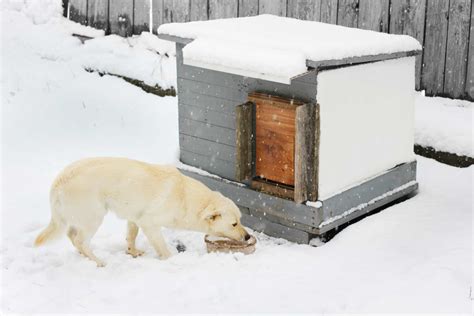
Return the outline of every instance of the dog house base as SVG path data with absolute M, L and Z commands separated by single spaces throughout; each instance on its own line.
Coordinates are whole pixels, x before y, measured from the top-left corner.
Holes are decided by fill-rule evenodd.
M 416 179 L 416 161 L 402 164 L 389 170 L 358 185 L 330 197 L 322 199 L 311 205 L 301 204 L 253 190 L 239 183 L 233 182 L 211 175 L 205 175 L 187 170 L 180 170 L 186 175 L 201 181 L 211 189 L 220 192 L 234 201 L 242 211 L 242 223 L 246 226 L 270 236 L 283 238 L 294 242 L 307 244 L 313 238 L 321 235 L 337 227 L 410 194 L 417 190 L 418 186 Z

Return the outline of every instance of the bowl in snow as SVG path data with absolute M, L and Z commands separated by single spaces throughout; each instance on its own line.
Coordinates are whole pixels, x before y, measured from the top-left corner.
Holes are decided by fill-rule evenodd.
M 226 238 L 214 237 L 215 236 L 206 235 L 204 239 L 206 243 L 208 252 L 224 252 L 222 253 L 239 252 L 245 254 L 251 254 L 255 251 L 256 239 L 253 235 L 246 241 L 238 241 Z

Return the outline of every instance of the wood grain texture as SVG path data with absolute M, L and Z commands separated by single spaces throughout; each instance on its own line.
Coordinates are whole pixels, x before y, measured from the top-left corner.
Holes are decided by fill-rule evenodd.
M 208 20 L 208 0 L 192 0 L 191 2 L 190 13 L 191 21 L 195 21 Z
M 272 181 L 289 185 L 294 185 L 294 167 L 295 145 L 295 106 L 291 105 L 289 101 L 285 104 L 274 103 L 264 99 L 252 98 L 256 105 L 255 123 L 256 129 L 255 133 L 256 135 L 256 176 Z
M 464 95 L 466 83 L 466 78 L 468 59 L 468 47 L 470 26 L 471 8 L 471 0 L 451 0 L 450 3 L 448 29 L 447 46 L 444 85 L 444 94 L 447 94 L 452 97 L 458 98 Z
M 474 101 L 474 22 L 473 24 L 474 18 L 474 6 L 471 6 L 471 16 L 470 37 L 469 46 L 468 61 L 468 65 L 466 79 L 466 96 L 472 100 Z
M 239 9 L 238 15 L 239 17 L 252 16 L 258 15 L 259 7 L 259 5 L 258 0 L 239 0 L 238 11 Z
M 238 16 L 238 0 L 209 0 L 209 19 L 214 19 L 233 18 Z
M 254 105 L 250 102 L 247 102 L 236 107 L 236 123 L 237 127 L 236 134 L 236 156 L 235 177 L 237 181 L 242 181 L 251 179 L 253 175 L 253 164 L 254 166 L 253 155 L 254 142 L 255 140 L 253 130 L 253 109 Z
M 358 28 L 371 30 L 381 32 L 388 32 L 389 28 L 389 22 L 390 0 L 359 0 L 359 13 Z
M 163 24 L 163 0 L 151 0 L 152 8 L 152 15 L 153 33 L 156 34 L 157 32 L 158 27 L 162 24 Z
M 287 0 L 259 0 L 259 14 L 271 14 L 281 16 L 287 16 Z
M 359 4 L 359 0 L 339 0 L 338 5 L 338 11 L 337 24 L 340 25 L 350 27 L 358 27 Z
M 184 22 L 190 22 L 190 0 L 163 0 L 163 23 Z
M 321 13 L 321 0 L 288 0 L 288 9 L 287 16 L 303 20 L 320 21 Z
M 295 192 L 293 187 L 274 182 L 259 178 L 254 178 L 251 182 L 251 188 L 257 191 L 268 194 L 274 196 L 291 200 L 294 200 L 294 196 Z
M 88 1 L 86 0 L 69 0 L 69 19 L 75 22 L 77 22 L 84 25 L 87 25 L 88 17 Z
M 108 19 L 109 21 L 108 12 L 109 0 L 95 0 L 93 1 L 88 1 L 88 25 L 97 29 L 101 29 L 107 32 L 108 28 Z
M 420 43 L 424 43 L 426 0 L 399 0 L 391 2 L 391 11 L 389 32 L 395 34 L 402 34 L 409 35 L 417 39 Z M 421 81 L 422 55 L 416 57 L 416 78 L 415 82 L 417 91 L 420 89 Z
M 337 24 L 338 6 L 338 0 L 321 0 L 321 12 L 320 21 L 325 23 L 336 24 Z
M 133 21 L 134 19 L 133 34 L 140 34 L 143 32 L 150 32 L 150 4 L 151 4 L 150 0 L 134 0 L 134 16 Z
M 425 89 L 428 95 L 437 95 L 444 92 L 444 76 L 447 38 L 449 1 L 441 0 L 428 0 L 426 12 L 426 25 L 424 45 L 423 56 L 422 74 L 421 79 L 421 89 Z

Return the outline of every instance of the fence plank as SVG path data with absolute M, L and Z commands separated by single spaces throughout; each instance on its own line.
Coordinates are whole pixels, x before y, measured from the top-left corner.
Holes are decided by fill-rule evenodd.
M 237 17 L 238 13 L 238 0 L 209 0 L 209 19 L 215 19 L 230 18 Z
M 157 35 L 157 30 L 160 25 L 163 24 L 163 0 L 151 0 L 152 2 L 152 15 L 153 33 Z
M 297 18 L 303 20 L 320 21 L 321 11 L 321 0 L 288 0 L 288 10 L 287 15 L 290 17 Z
M 239 5 L 238 7 L 239 11 L 238 13 L 239 17 L 252 16 L 258 15 L 258 9 L 259 5 L 258 4 L 258 0 L 239 0 Z
M 337 24 L 339 25 L 351 27 L 357 27 L 358 25 L 359 2 L 359 0 L 339 0 L 338 11 Z
M 338 6 L 338 0 L 321 0 L 321 14 L 320 21 L 326 23 L 337 24 Z
M 427 95 L 436 95 L 443 92 L 445 62 L 447 39 L 448 17 L 448 9 L 449 1 L 441 0 L 428 0 L 427 5 L 425 39 L 424 43 L 423 60 L 421 82 L 421 88 L 426 90 Z
M 134 0 L 134 15 L 133 22 L 134 20 L 133 31 L 134 34 L 140 34 L 143 32 L 150 32 L 150 0 Z
M 182 22 L 186 22 L 190 21 L 190 0 L 164 0 L 163 5 L 163 23 Z
M 259 14 L 271 14 L 281 16 L 287 16 L 287 0 L 259 0 Z
M 195 21 L 208 20 L 208 0 L 192 0 L 191 3 L 190 11 L 190 15 L 191 21 Z
M 358 27 L 362 29 L 366 29 L 381 32 L 388 32 L 389 28 L 389 0 L 359 0 L 359 16 Z
M 108 10 L 109 0 L 95 0 L 93 1 L 88 1 L 88 10 L 87 8 L 88 16 L 88 25 L 97 29 L 101 29 L 107 32 L 108 26 Z
M 110 7 L 109 11 L 110 21 L 110 28 L 112 33 L 117 34 L 121 36 L 131 36 L 133 32 L 133 0 L 114 0 L 110 2 Z
M 466 96 L 472 100 L 474 100 L 474 22 L 473 24 L 474 18 L 474 6 L 471 6 L 471 21 L 470 34 L 469 47 L 468 64 L 468 68 L 466 78 Z
M 471 0 L 450 1 L 448 32 L 444 86 L 444 94 L 447 94 L 452 97 L 457 98 L 461 97 L 464 93 L 467 67 L 469 31 L 470 26 L 471 6 Z
M 87 17 L 88 1 L 86 0 L 69 0 L 69 19 L 76 22 L 83 24 L 83 25 L 87 25 Z
M 405 0 L 403 1 L 392 1 L 391 4 L 390 28 L 389 26 L 390 33 L 397 34 L 406 34 L 415 37 L 420 43 L 424 43 L 425 18 L 426 0 Z M 416 89 L 419 90 L 421 82 L 421 69 L 422 55 L 416 57 Z

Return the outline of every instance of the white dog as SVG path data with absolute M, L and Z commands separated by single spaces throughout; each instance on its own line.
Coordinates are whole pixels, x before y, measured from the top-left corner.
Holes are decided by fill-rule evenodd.
M 128 231 L 126 240 L 128 244 L 127 253 L 135 257 L 144 253 L 135 248 L 135 240 L 140 227 L 161 258 L 166 259 L 171 255 L 161 233 L 161 227 L 185 229 L 203 232 L 211 235 L 230 238 L 236 240 L 246 240 L 250 237 L 240 222 L 241 212 L 232 201 L 216 191 L 212 191 L 200 182 L 182 174 L 175 167 L 155 165 L 123 158 L 92 158 L 75 162 L 64 169 L 53 182 L 50 193 L 51 219 L 49 225 L 40 233 L 35 242 L 38 246 L 64 232 L 81 254 L 95 261 L 99 267 L 105 264 L 96 257 L 89 247 L 90 241 L 101 224 L 108 210 L 115 212 L 117 216 L 128 221 Z

